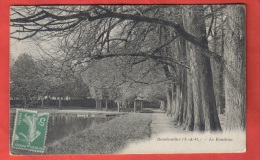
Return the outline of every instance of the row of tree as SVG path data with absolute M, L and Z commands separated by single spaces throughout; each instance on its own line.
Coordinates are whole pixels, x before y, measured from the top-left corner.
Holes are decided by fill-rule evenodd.
M 182 125 L 185 130 L 206 131 L 221 131 L 218 113 L 225 114 L 225 130 L 245 130 L 245 9 L 243 5 L 136 5 L 107 5 L 103 6 L 97 5 L 90 6 L 40 6 L 12 7 L 11 26 L 16 29 L 11 33 L 11 37 L 18 40 L 33 38 L 47 47 L 46 40 L 55 38 L 57 48 L 62 54 L 63 59 L 59 59 L 60 63 L 67 63 L 70 69 L 82 73 L 83 80 L 89 85 L 91 94 L 95 95 L 96 99 L 133 100 L 137 98 L 157 100 L 161 102 L 161 107 L 165 108 L 167 115 L 171 115 L 175 124 Z
M 84 83 L 82 79 L 79 75 L 71 74 L 67 74 L 58 70 L 57 66 L 47 62 L 46 60 L 42 61 L 34 59 L 31 55 L 25 53 L 20 55 L 11 65 L 10 74 L 10 96 L 13 100 L 18 99 L 24 101 L 24 108 L 35 105 L 39 101 L 41 101 L 41 107 L 44 107 L 44 100 L 49 99 L 55 98 L 59 100 L 58 106 L 60 109 L 62 105 L 61 100 L 65 98 L 74 99 L 81 99 L 86 98 L 90 95 L 88 86 Z

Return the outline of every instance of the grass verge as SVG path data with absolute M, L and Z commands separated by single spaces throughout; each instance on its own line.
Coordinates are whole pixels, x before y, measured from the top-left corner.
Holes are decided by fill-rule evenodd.
M 144 139 L 149 137 L 151 133 L 150 132 L 150 125 L 152 118 L 150 114 L 143 114 L 139 113 L 133 114 L 132 113 L 119 117 L 107 122 L 100 124 L 94 124 L 89 128 L 78 133 L 65 138 L 59 141 L 57 141 L 50 145 L 46 147 L 46 154 L 106 154 L 115 153 L 121 149 L 126 146 L 126 144 L 133 140 Z

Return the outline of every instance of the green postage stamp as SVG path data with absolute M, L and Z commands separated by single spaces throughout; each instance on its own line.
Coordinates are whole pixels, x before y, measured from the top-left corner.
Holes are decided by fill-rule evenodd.
M 37 111 L 33 111 L 22 109 L 17 109 L 16 112 L 14 128 L 12 140 L 12 147 L 16 149 L 28 150 L 43 153 L 45 149 L 45 143 L 47 131 L 49 113 L 37 113 Z

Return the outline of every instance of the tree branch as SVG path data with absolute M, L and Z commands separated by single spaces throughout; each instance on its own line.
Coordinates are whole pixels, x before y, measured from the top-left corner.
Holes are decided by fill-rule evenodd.
M 56 15 L 50 13 L 44 10 L 32 16 L 30 16 L 23 18 L 19 18 L 11 19 L 10 22 L 13 23 L 19 23 L 19 24 L 23 23 L 23 24 L 27 23 L 40 21 L 45 19 L 49 19 L 59 20 L 61 21 L 66 20 L 77 19 L 78 21 L 77 25 L 79 23 L 84 20 L 93 21 L 100 19 L 107 18 L 118 18 L 122 20 L 132 20 L 138 22 L 144 22 L 149 23 L 160 24 L 166 26 L 173 27 L 179 35 L 183 37 L 186 40 L 194 44 L 195 45 L 199 46 L 205 50 L 204 54 L 209 57 L 214 59 L 219 62 L 223 61 L 222 60 L 221 56 L 213 52 L 209 51 L 207 46 L 202 42 L 201 43 L 200 39 L 189 33 L 179 24 L 175 22 L 161 19 L 148 17 L 144 16 L 134 15 L 129 14 L 117 13 L 110 11 L 108 12 L 106 8 L 104 13 L 95 16 L 91 16 L 89 12 L 85 11 L 81 11 L 78 13 L 64 16 Z M 102 9 L 100 6 L 97 8 Z M 62 28 L 64 29 L 68 29 L 68 27 L 66 28 Z M 45 31 L 50 31 L 48 30 L 42 30 Z M 71 26 L 72 27 L 76 25 Z
M 143 53 L 133 53 L 131 54 L 114 54 L 100 55 L 96 55 L 89 57 L 91 60 L 100 60 L 105 58 L 122 57 L 126 56 L 135 57 L 144 57 L 154 59 L 169 65 L 173 65 L 170 62 L 174 63 L 184 68 L 189 69 L 189 67 L 187 65 L 183 64 L 180 62 L 169 57 L 160 56 L 147 54 Z M 86 62 L 88 62 L 87 60 Z

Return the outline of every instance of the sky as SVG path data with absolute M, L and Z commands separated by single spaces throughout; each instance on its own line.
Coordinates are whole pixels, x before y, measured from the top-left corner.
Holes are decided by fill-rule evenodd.
M 40 46 L 41 46 L 40 48 L 37 44 L 37 42 L 30 38 L 28 39 L 19 41 L 11 38 L 10 41 L 10 60 L 16 60 L 20 54 L 26 53 L 33 56 L 35 59 L 39 59 L 43 57 L 49 57 L 41 50 L 42 48 L 45 52 L 49 51 L 50 52 L 53 45 L 58 43 L 54 40 L 55 39 L 46 42 L 42 42 Z
M 37 48 L 34 43 L 30 40 L 19 41 L 12 39 L 10 39 L 10 58 L 13 59 L 17 59 L 18 56 L 23 53 L 27 53 L 35 56 L 38 54 L 36 54 Z
M 31 55 L 36 58 L 38 58 L 42 56 L 44 54 L 38 46 L 36 41 L 31 38 L 30 38 L 23 40 L 18 41 L 18 40 L 11 38 L 10 39 L 10 58 L 12 61 L 12 59 L 16 60 L 18 57 L 20 55 L 24 53 L 30 54 Z M 55 40 L 54 39 L 43 43 L 41 43 L 44 50 L 48 50 L 50 48 L 51 44 L 56 44 Z M 15 28 L 11 27 L 10 28 L 10 33 L 13 32 Z M 17 37 L 17 34 L 16 35 Z

